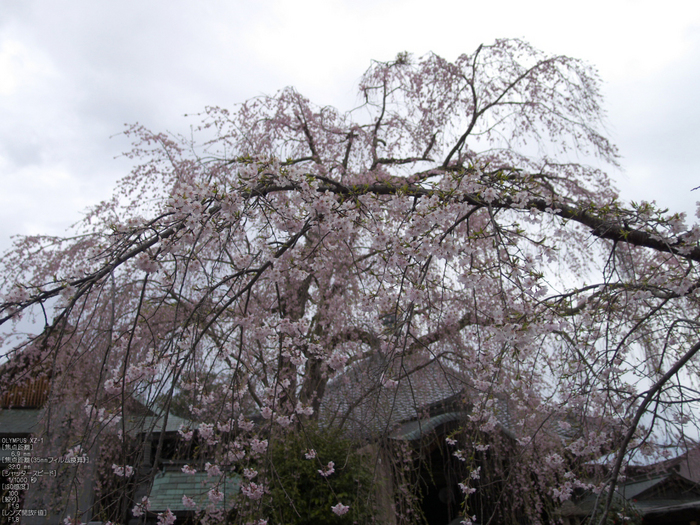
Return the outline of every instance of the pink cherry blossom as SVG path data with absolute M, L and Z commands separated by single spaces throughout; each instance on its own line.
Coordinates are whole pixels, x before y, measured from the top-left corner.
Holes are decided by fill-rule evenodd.
M 335 465 L 333 461 L 330 461 L 327 465 L 323 470 L 318 470 L 319 474 L 324 477 L 328 477 L 332 475 L 335 471 L 334 466 Z
M 157 521 L 158 525 L 173 525 L 176 521 L 176 516 L 168 509 L 162 513 L 158 513 Z
M 215 476 L 221 476 L 222 472 L 220 469 L 218 465 L 214 465 L 209 462 L 208 461 L 205 465 L 205 472 L 206 470 L 208 476 L 210 477 Z
M 248 498 L 252 500 L 259 500 L 264 495 L 265 491 L 265 487 L 261 484 L 251 482 L 251 483 L 241 486 L 241 492 Z
M 210 501 L 215 504 L 220 503 L 224 498 L 224 494 L 217 488 L 213 488 L 208 491 L 207 496 Z
M 700 371 L 697 320 L 700 297 L 700 226 L 687 224 L 684 214 L 662 211 L 652 202 L 622 203 L 605 169 L 619 167 L 619 152 L 606 136 L 600 79 L 594 69 L 582 61 L 540 51 L 520 40 L 498 40 L 449 61 L 432 53 L 416 58 L 404 52 L 389 62 L 373 62 L 359 80 L 359 107 L 347 112 L 313 103 L 291 87 L 228 109 L 207 106 L 187 138 L 130 125 L 132 171 L 119 182 L 112 198 L 92 207 L 66 237 L 22 236 L 0 261 L 1 397 L 19 402 L 30 381 L 47 385 L 42 413 L 54 434 L 44 448 L 77 482 L 86 480 L 80 468 L 92 462 L 106 510 L 131 497 L 113 476 L 133 478 L 142 468 L 131 460 L 152 449 L 151 467 L 171 460 L 160 436 L 175 428 L 186 475 L 204 466 L 211 482 L 229 472 L 241 477 L 241 520 L 259 520 L 257 510 L 295 503 L 274 501 L 274 448 L 288 436 L 326 425 L 391 452 L 374 462 L 392 473 L 398 512 L 416 516 L 417 453 L 394 434 L 447 409 L 457 431 L 436 441 L 465 494 L 476 490 L 533 523 L 579 490 L 596 490 L 610 499 L 632 453 L 653 454 L 653 442 L 686 442 L 698 414 L 691 385 Z M 46 478 L 47 501 L 74 501 L 73 485 Z M 318 472 L 317 482 L 331 485 L 348 472 L 331 463 L 303 466 Z M 484 462 L 502 455 L 519 458 L 503 467 L 499 483 L 489 483 Z M 293 452 L 299 462 L 327 455 L 308 431 L 309 441 Z M 201 520 L 220 521 L 216 504 L 225 488 L 207 488 L 210 500 Z M 606 478 L 590 480 L 583 466 L 598 462 Z M 36 336 L 22 333 L 21 316 L 37 320 Z M 133 504 L 135 518 L 147 512 L 148 498 Z M 349 507 L 338 502 L 332 512 L 343 515 Z M 174 515 L 163 512 L 158 519 L 171 525 Z
M 128 465 L 120 466 L 113 463 L 112 468 L 115 475 L 121 477 L 131 477 L 134 472 L 134 468 Z

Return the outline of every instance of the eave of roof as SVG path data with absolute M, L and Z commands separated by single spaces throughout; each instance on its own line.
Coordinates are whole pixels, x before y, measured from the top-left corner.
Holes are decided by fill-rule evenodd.
M 389 437 L 396 440 L 412 441 L 421 439 L 433 431 L 440 425 L 454 421 L 458 421 L 466 419 L 470 413 L 467 412 L 449 412 L 423 419 L 415 420 L 401 424 Z

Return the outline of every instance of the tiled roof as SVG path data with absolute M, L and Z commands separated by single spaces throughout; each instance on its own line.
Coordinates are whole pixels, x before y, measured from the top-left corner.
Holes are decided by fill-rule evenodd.
M 400 423 L 427 418 L 438 413 L 444 413 L 446 409 L 437 405 L 457 398 L 466 391 L 467 381 L 462 374 L 440 361 L 381 363 L 377 359 L 352 367 L 328 383 L 320 410 L 320 420 L 329 425 L 341 425 L 349 436 L 360 439 L 373 437 L 396 430 Z M 397 380 L 395 387 L 386 386 L 386 380 Z
M 2 409 L 0 412 L 0 434 L 30 434 L 38 430 L 38 422 L 42 411 L 38 409 Z
M 166 471 L 156 474 L 149 498 L 149 511 L 154 512 L 162 512 L 168 509 L 173 512 L 180 511 L 190 511 L 195 509 L 187 508 L 183 503 L 183 494 L 193 499 L 199 508 L 203 508 L 209 505 L 208 491 L 218 485 L 218 490 L 224 493 L 224 501 L 216 504 L 215 508 L 222 508 L 225 501 L 227 510 L 232 507 L 234 496 L 239 492 L 239 476 L 233 476 L 226 478 L 222 481 L 217 477 L 208 477 L 207 473 L 188 474 L 178 471 Z
M 198 428 L 199 424 L 180 417 L 170 412 L 165 429 L 166 432 L 175 432 L 181 428 L 187 428 L 194 429 Z M 164 414 L 153 416 L 145 416 L 143 424 L 143 429 L 154 432 L 161 432 L 163 428 Z
M 670 523 L 688 522 L 691 520 L 679 517 L 691 515 L 687 512 L 700 510 L 700 484 L 674 471 L 668 471 L 664 474 L 620 481 L 615 496 L 617 498 L 623 498 L 632 503 L 634 508 L 644 516 L 645 521 L 649 519 L 656 523 L 663 523 L 657 520 L 661 518 Z M 589 492 L 576 502 L 572 500 L 565 502 L 562 511 L 562 516 L 587 516 L 595 507 L 600 496 Z
M 698 500 L 700 496 L 700 486 L 691 480 L 675 472 L 671 472 L 664 475 L 643 479 L 631 480 L 621 484 L 620 491 L 626 499 L 630 499 L 641 500 L 645 499 L 654 500 L 661 500 L 665 497 L 676 499 Z
M 158 414 L 150 410 L 149 413 L 145 414 L 130 415 L 126 417 L 127 429 L 130 435 L 141 434 L 158 434 L 163 430 L 164 414 L 162 413 Z M 190 420 L 184 419 L 170 412 L 164 432 L 171 433 L 177 432 L 181 428 L 185 428 L 194 429 L 198 428 L 199 424 Z
M 468 412 L 448 412 L 424 419 L 418 419 L 401 424 L 390 436 L 392 439 L 412 441 L 419 439 L 441 425 L 448 422 L 464 420 L 468 416 Z

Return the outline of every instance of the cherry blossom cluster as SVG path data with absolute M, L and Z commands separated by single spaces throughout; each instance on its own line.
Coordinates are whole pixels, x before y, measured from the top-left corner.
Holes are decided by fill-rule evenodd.
M 365 405 L 380 414 L 395 412 L 384 401 L 402 397 L 411 379 L 430 363 L 440 367 L 447 382 L 460 378 L 461 429 L 442 442 L 465 499 L 481 497 L 488 482 L 485 458 L 517 452 L 518 464 L 493 466 L 505 481 L 496 499 L 535 521 L 545 506 L 569 499 L 577 488 L 603 487 L 623 474 L 627 453 L 647 453 L 663 430 L 679 439 L 698 418 L 693 385 L 699 373 L 700 228 L 650 202 L 623 204 L 604 171 L 583 163 L 592 155 L 615 167 L 619 154 L 604 134 L 599 81 L 593 68 L 576 59 L 544 53 L 519 40 L 500 40 L 450 61 L 433 54 L 373 63 L 360 80 L 361 109 L 345 112 L 315 105 L 291 87 L 228 109 L 208 107 L 191 139 L 131 126 L 133 171 L 120 182 L 113 198 L 91 208 L 69 238 L 23 237 L 3 259 L 0 322 L 16 322 L 26 314 L 43 324 L 43 333 L 28 340 L 17 332 L 3 339 L 3 349 L 12 344 L 0 382 L 0 394 L 10 393 L 31 375 L 52 378 L 50 403 L 70 413 L 54 443 L 70 457 L 83 457 L 98 437 L 118 438 L 122 450 L 143 450 L 149 431 L 133 430 L 140 413 L 187 419 L 176 433 L 183 450 L 197 450 L 181 470 L 189 475 L 204 470 L 213 483 L 232 471 L 241 476 L 241 524 L 256 518 L 271 497 L 270 442 L 300 430 L 309 421 L 341 427 L 349 433 Z M 400 449 L 392 463 L 400 518 L 411 522 L 417 514 L 414 451 Z M 105 492 L 116 475 L 141 483 L 138 465 L 125 457 L 109 456 L 99 464 Z M 329 484 L 341 459 L 316 457 L 317 444 L 309 442 L 303 455 Z M 609 479 L 586 480 L 584 465 L 611 452 Z M 222 489 L 211 488 L 203 519 L 221 513 Z M 327 513 L 342 516 L 357 505 L 343 496 Z M 134 517 L 146 512 L 148 499 L 135 503 Z M 72 488 L 54 485 L 57 502 Z M 172 523 L 174 514 L 160 514 L 159 523 Z M 182 495 L 187 508 L 197 507 L 189 495 Z M 334 394 L 338 412 L 329 416 Z M 413 393 L 437 387 L 434 381 Z M 642 415 L 655 422 L 644 428 Z

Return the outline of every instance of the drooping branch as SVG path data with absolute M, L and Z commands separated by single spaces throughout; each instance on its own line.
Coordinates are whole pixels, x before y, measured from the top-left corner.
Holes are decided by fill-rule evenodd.
M 649 405 L 667 382 L 678 374 L 683 367 L 700 351 L 700 341 L 690 348 L 659 380 L 657 380 L 647 392 L 635 413 L 628 430 L 618 450 L 615 462 L 610 476 L 610 480 L 605 507 L 598 521 L 598 525 L 603 525 L 613 502 L 614 494 L 617 482 L 627 449 L 634 436 L 641 419 L 645 414 Z M 591 520 L 595 517 L 596 516 L 591 516 Z
M 35 304 L 43 303 L 52 298 L 57 296 L 65 289 L 71 287 L 76 288 L 75 299 L 88 292 L 92 286 L 110 274 L 119 267 L 155 245 L 161 241 L 170 237 L 185 228 L 184 221 L 180 221 L 161 232 L 156 232 L 147 239 L 127 249 L 97 271 L 84 277 L 72 280 L 67 283 L 39 293 L 27 300 L 19 303 L 8 302 L 0 305 L 0 311 L 12 310 L 10 314 L 0 317 L 0 326 L 11 319 L 19 312 Z

